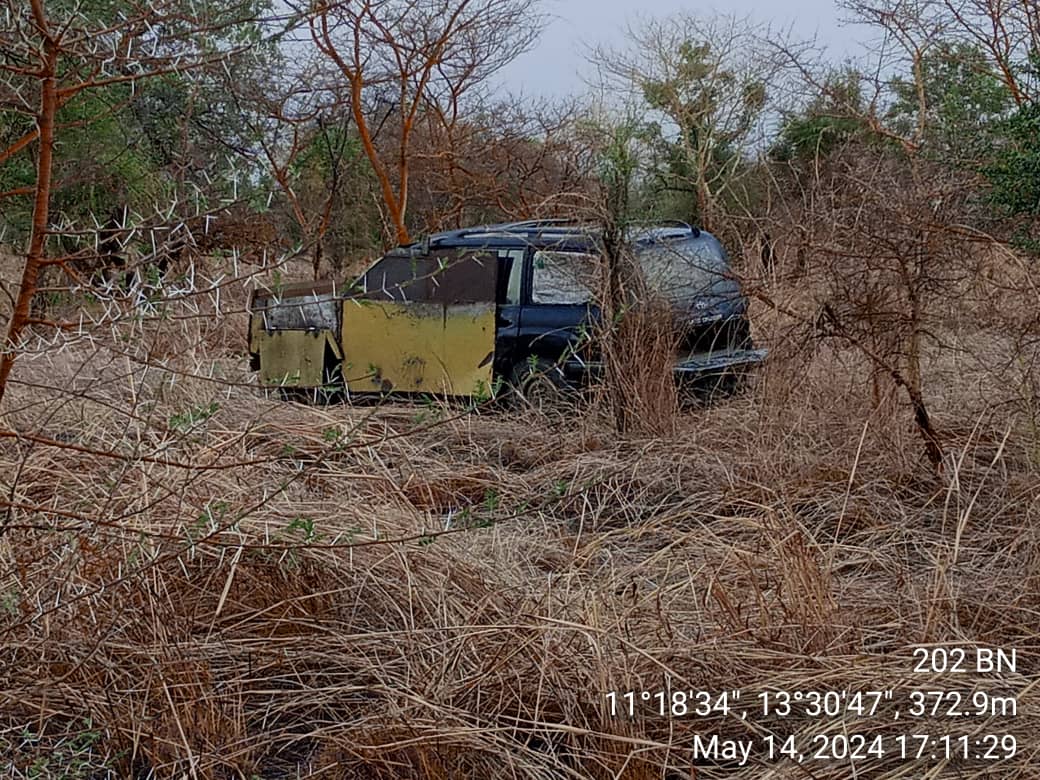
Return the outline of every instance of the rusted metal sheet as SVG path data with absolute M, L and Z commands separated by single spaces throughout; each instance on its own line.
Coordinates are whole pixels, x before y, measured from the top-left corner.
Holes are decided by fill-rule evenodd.
M 292 284 L 273 291 L 259 291 L 254 294 L 251 304 L 253 319 L 259 321 L 259 326 L 266 331 L 283 330 L 308 330 L 315 329 L 338 330 L 338 323 L 340 292 L 332 282 L 312 284 Z
M 361 296 L 369 299 L 420 302 L 435 302 L 450 305 L 494 301 L 498 264 L 497 255 L 484 252 L 441 250 L 425 255 L 388 254 L 370 268 L 361 278 Z
M 323 387 L 327 381 L 326 369 L 330 362 L 337 363 L 342 354 L 334 330 L 277 330 L 258 334 L 257 352 L 260 356 L 260 381 L 262 385 L 307 388 Z
M 274 291 L 255 291 L 250 302 L 251 313 L 249 339 L 250 351 L 259 356 L 260 380 L 261 385 L 306 388 L 324 387 L 328 381 L 330 369 L 341 357 L 339 338 L 339 318 L 341 298 L 335 284 L 329 283 L 285 285 Z
M 259 357 L 261 384 L 295 387 L 322 387 L 330 380 L 330 369 L 338 368 L 348 392 L 424 392 L 460 396 L 488 393 L 491 387 L 496 323 L 497 255 L 482 252 L 450 250 L 421 255 L 408 252 L 387 255 L 366 272 L 348 295 L 331 284 L 285 286 L 273 292 L 255 293 L 251 302 L 250 351 Z
M 426 392 L 459 396 L 485 394 L 491 387 L 496 318 L 494 302 L 449 305 L 441 303 L 356 299 L 344 300 L 342 316 L 342 335 L 343 373 L 348 390 L 355 392 Z

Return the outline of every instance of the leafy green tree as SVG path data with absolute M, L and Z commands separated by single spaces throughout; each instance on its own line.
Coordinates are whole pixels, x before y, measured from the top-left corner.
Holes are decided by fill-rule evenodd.
M 347 259 L 358 253 L 368 253 L 378 250 L 382 243 L 382 225 L 375 199 L 378 195 L 378 186 L 357 133 L 352 131 L 348 116 L 333 125 L 323 118 L 309 127 L 299 152 L 288 167 L 286 179 L 304 218 L 304 224 L 293 224 L 302 243 L 313 242 L 312 257 L 316 277 L 320 272 L 322 260 L 327 258 L 333 274 L 338 277 L 343 273 Z
M 777 48 L 764 44 L 765 32 L 747 20 L 727 16 L 701 17 L 683 13 L 663 20 L 649 20 L 629 33 L 629 47 L 623 51 L 599 50 L 593 57 L 611 86 L 628 93 L 645 107 L 646 122 L 642 134 L 651 156 L 651 173 L 642 190 L 648 210 L 664 216 L 681 217 L 712 228 L 720 202 L 739 193 L 738 181 L 755 149 L 769 95 L 769 86 L 781 69 L 783 56 Z
M 1040 102 L 1023 104 L 1013 115 L 999 125 L 1004 135 L 991 163 L 982 170 L 990 185 L 990 199 L 1005 215 L 1016 221 L 1015 239 L 1023 248 L 1040 255 L 1040 154 Z
M 776 139 L 770 149 L 770 158 L 777 162 L 793 162 L 815 160 L 828 157 L 835 149 L 863 133 L 866 125 L 862 118 L 866 112 L 861 82 L 862 76 L 854 67 L 846 66 L 826 76 L 816 96 L 800 111 L 787 113 L 783 119 Z
M 1002 121 L 1015 104 L 1011 91 L 979 47 L 965 43 L 942 41 L 920 57 L 918 78 L 897 77 L 891 84 L 894 98 L 888 113 L 888 120 L 896 133 L 909 137 L 920 126 L 922 152 L 952 164 L 974 166 L 992 151 Z
M 661 124 L 656 123 L 647 128 L 650 139 L 660 152 L 660 165 L 654 167 L 658 195 L 669 192 L 690 194 L 693 202 L 686 204 L 686 212 L 699 222 L 707 222 L 715 182 L 722 182 L 740 163 L 740 142 L 750 131 L 765 105 L 767 88 L 760 79 L 748 74 L 740 75 L 724 65 L 720 53 L 714 52 L 712 42 L 683 41 L 679 47 L 675 71 L 659 79 L 650 78 L 642 83 L 643 96 L 648 106 L 664 115 L 676 129 L 674 135 L 668 139 Z M 728 115 L 720 122 L 724 110 Z
M 204 69 L 188 64 L 208 61 L 215 65 L 225 54 L 253 46 L 254 60 L 263 55 L 263 14 L 267 0 L 243 0 L 230 4 L 174 0 L 153 13 L 141 10 L 128 14 L 124 4 L 99 0 L 77 3 L 58 0 L 46 4 L 46 12 L 60 25 L 84 34 L 82 57 L 64 56 L 58 63 L 59 78 L 66 82 L 57 106 L 52 205 L 54 221 L 81 237 L 116 212 L 128 211 L 146 214 L 177 201 L 185 212 L 201 205 L 195 195 L 221 189 L 228 166 L 228 147 L 242 136 L 232 125 L 236 116 L 219 90 L 220 82 Z M 31 143 L 0 162 L 0 223 L 12 242 L 21 242 L 28 234 L 33 206 L 31 196 L 36 173 L 35 149 Z M 33 133 L 34 117 L 13 102 L 0 104 L 0 151 Z M 131 52 L 112 56 L 114 62 L 138 58 L 164 64 L 153 72 L 110 74 L 100 53 L 117 45 L 116 35 L 130 31 Z M 102 75 L 90 79 L 87 69 L 97 60 Z M 89 88 L 70 90 L 69 86 L 80 78 L 90 82 Z M 177 41 L 191 32 L 191 43 Z

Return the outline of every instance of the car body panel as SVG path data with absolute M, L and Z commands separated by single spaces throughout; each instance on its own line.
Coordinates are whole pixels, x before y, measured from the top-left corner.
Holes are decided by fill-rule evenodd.
M 349 299 L 343 302 L 342 329 L 343 378 L 348 392 L 424 392 L 460 396 L 469 396 L 489 392 L 493 379 L 493 357 L 495 346 L 495 306 L 492 302 L 456 304 Z
M 336 361 L 343 357 L 337 341 L 337 333 L 326 329 L 283 329 L 264 334 L 258 346 L 260 357 L 260 381 L 262 385 L 292 388 L 320 388 L 328 384 L 330 377 L 326 372 L 329 355 Z
M 292 388 L 320 388 L 329 382 L 328 365 L 343 358 L 339 343 L 339 291 L 333 283 L 287 285 L 271 291 L 255 291 L 250 300 L 249 346 L 262 385 Z

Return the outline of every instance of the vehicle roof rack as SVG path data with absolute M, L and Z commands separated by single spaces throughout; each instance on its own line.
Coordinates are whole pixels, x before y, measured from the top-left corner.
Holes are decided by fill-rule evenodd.
M 701 235 L 701 231 L 696 227 L 692 226 L 685 221 L 668 219 L 635 223 L 629 233 L 629 239 L 638 243 L 655 243 L 666 240 L 689 237 L 695 239 Z
M 644 229 L 665 228 L 678 228 L 690 232 L 695 238 L 701 231 L 696 227 L 691 225 L 685 221 L 677 219 L 665 219 L 663 220 L 647 220 L 634 222 L 632 226 L 643 227 Z
M 677 219 L 665 219 L 663 220 L 658 220 L 654 221 L 654 225 L 665 226 L 669 226 L 682 227 L 692 231 L 697 229 L 685 221 Z
M 597 233 L 598 227 L 587 220 L 572 218 L 547 218 L 488 224 L 440 232 L 428 236 L 420 242 L 398 249 L 415 254 L 427 253 L 432 246 L 470 239 L 491 239 L 521 236 L 563 240 L 573 237 L 590 238 Z M 701 231 L 683 220 L 669 219 L 665 220 L 649 220 L 633 223 L 636 235 L 629 234 L 637 241 L 652 242 L 687 235 L 697 238 Z
M 581 226 L 587 224 L 587 221 L 576 219 L 578 218 L 546 218 L 542 219 L 536 219 L 524 220 L 501 224 L 496 226 L 506 230 L 512 230 L 533 228 L 556 227 L 564 225 L 570 225 Z
M 443 243 L 448 241 L 481 236 L 494 237 L 501 237 L 520 234 L 557 235 L 574 235 L 592 228 L 587 221 L 569 218 L 555 218 L 551 219 L 526 220 L 506 223 L 498 223 L 447 231 L 430 236 L 431 243 Z

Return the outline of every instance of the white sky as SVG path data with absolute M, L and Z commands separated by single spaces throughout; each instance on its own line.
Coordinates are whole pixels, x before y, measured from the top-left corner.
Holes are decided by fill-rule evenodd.
M 709 15 L 715 12 L 745 16 L 779 28 L 790 28 L 795 39 L 815 39 L 827 48 L 831 60 L 838 61 L 858 52 L 857 42 L 869 34 L 864 28 L 841 23 L 848 15 L 831 0 L 787 0 L 783 2 L 759 2 L 748 0 L 708 3 L 681 2 L 677 0 L 641 0 L 631 3 L 614 0 L 546 0 L 544 8 L 550 15 L 549 23 L 534 49 L 510 64 L 499 76 L 507 91 L 533 96 L 559 96 L 582 93 L 585 89 L 581 74 L 590 72 L 585 57 L 588 47 L 600 44 L 623 45 L 625 24 L 636 21 L 640 15 L 663 17 L 679 11 Z

